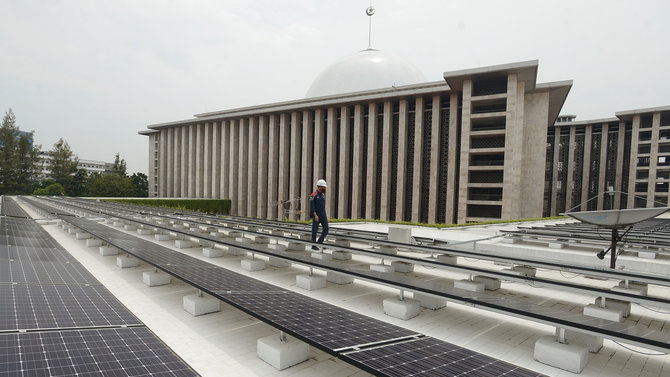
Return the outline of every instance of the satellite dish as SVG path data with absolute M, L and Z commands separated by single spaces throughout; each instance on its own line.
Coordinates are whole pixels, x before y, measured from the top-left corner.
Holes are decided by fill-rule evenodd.
M 609 210 L 591 211 L 569 212 L 564 214 L 579 221 L 606 228 L 622 228 L 660 215 L 670 209 L 670 207 L 658 207 L 656 208 L 641 208 L 631 209 Z

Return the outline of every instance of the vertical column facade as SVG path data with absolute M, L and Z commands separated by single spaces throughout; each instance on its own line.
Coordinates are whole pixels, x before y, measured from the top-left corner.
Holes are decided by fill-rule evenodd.
M 249 130 L 248 135 L 248 171 L 247 175 L 248 179 L 246 186 L 247 194 L 247 202 L 246 215 L 250 217 L 255 217 L 257 213 L 258 182 L 258 166 L 259 144 L 258 118 L 253 117 L 248 119 L 248 126 Z
M 221 180 L 220 184 L 221 196 L 224 199 L 230 199 L 230 183 L 229 185 L 230 177 L 230 140 L 231 136 L 230 129 L 230 121 L 224 121 L 221 122 L 221 148 L 220 152 L 221 158 L 221 172 L 220 170 Z
M 640 123 L 640 115 L 634 115 L 632 123 L 632 132 L 630 152 L 629 179 L 627 193 L 628 193 L 627 200 L 627 209 L 635 208 L 635 183 L 637 174 L 638 162 L 639 135 Z
M 624 157 L 625 139 L 625 122 L 620 120 L 618 130 L 618 137 L 616 169 L 615 186 L 614 209 L 621 209 L 621 189 L 623 184 L 622 180 L 623 170 Z
M 193 198 L 197 197 L 196 188 L 196 160 L 197 156 L 196 151 L 196 147 L 198 143 L 197 136 L 197 125 L 189 125 L 189 141 L 188 172 L 188 197 Z
M 575 152 L 576 146 L 575 142 L 576 132 L 576 127 L 570 127 L 569 141 L 568 156 L 567 176 L 566 199 L 566 211 L 571 208 L 579 204 L 580 203 L 573 203 L 573 190 L 575 187 L 574 177 L 575 163 Z
M 587 125 L 585 129 L 583 169 L 582 182 L 581 207 L 580 207 L 582 211 L 586 211 L 588 207 L 589 193 L 589 186 L 591 158 L 593 127 L 592 125 Z M 566 202 L 566 206 L 565 210 L 568 211 L 570 208 Z
M 377 177 L 378 163 L 377 158 L 379 129 L 378 128 L 378 106 L 375 102 L 368 105 L 368 143 L 366 147 L 367 149 L 367 167 L 366 172 L 365 215 L 366 219 L 375 219 L 376 203 L 376 199 L 377 193 L 376 189 L 377 185 Z
M 162 129 L 160 132 L 159 160 L 160 164 L 159 173 L 159 197 L 167 197 L 167 160 L 168 138 L 168 133 L 166 129 Z
M 361 207 L 363 199 L 363 181 L 365 178 L 363 175 L 363 166 L 365 162 L 363 159 L 364 147 L 363 143 L 364 139 L 363 131 L 363 105 L 357 104 L 354 109 L 354 123 L 352 139 L 353 139 L 353 158 L 352 171 L 350 172 L 351 180 L 351 212 L 350 217 L 353 219 L 361 218 Z
M 457 220 L 458 223 L 464 223 L 467 216 L 467 207 L 469 172 L 468 162 L 470 150 L 471 114 L 472 80 L 464 80 L 462 92 L 462 109 L 460 151 L 460 162 L 459 181 L 458 204 L 459 202 Z
M 429 194 L 427 206 L 428 208 L 428 223 L 436 223 L 438 218 L 437 215 L 439 210 L 447 210 L 438 208 L 439 198 L 439 175 L 440 153 L 441 138 L 440 125 L 440 111 L 441 101 L 438 95 L 432 97 L 431 136 L 430 174 L 429 183 Z
M 328 188 L 326 196 L 326 212 L 328 216 L 335 218 L 339 216 L 336 213 L 336 201 L 338 189 L 337 162 L 338 157 L 337 152 L 338 141 L 337 126 L 337 109 L 333 108 L 328 108 L 327 127 L 327 134 L 326 167 L 325 179 L 328 185 Z
M 658 150 L 660 131 L 660 112 L 653 113 L 652 122 L 651 142 L 650 153 L 650 157 L 648 178 L 647 199 L 647 207 L 655 207 L 656 182 L 657 180 Z
M 211 197 L 218 199 L 222 198 L 221 193 L 221 164 L 222 160 L 221 155 L 221 146 L 222 142 L 221 137 L 221 122 L 214 122 L 212 125 L 212 146 L 211 150 L 212 158 L 212 164 L 211 169 L 212 173 L 211 186 Z
M 166 186 L 166 195 L 169 197 L 174 197 L 174 187 L 175 183 L 174 178 L 174 160 L 175 128 L 167 128 L 167 148 L 166 159 L 167 157 L 166 173 L 167 177 L 166 178 L 167 185 Z
M 195 169 L 196 167 L 195 176 L 195 193 L 194 197 L 201 198 L 203 197 L 204 191 L 203 185 L 204 181 L 204 132 L 205 124 L 197 124 L 196 129 L 196 144 Z
M 347 218 L 351 216 L 348 212 L 350 196 L 349 195 L 349 189 L 351 174 L 349 171 L 350 153 L 351 149 L 350 138 L 350 129 L 349 124 L 350 112 L 348 107 L 345 106 L 340 109 L 340 135 L 339 144 L 340 148 L 339 159 L 340 169 L 339 167 L 338 190 L 338 218 Z
M 237 213 L 240 216 L 247 216 L 247 192 L 250 188 L 248 186 L 248 159 L 249 153 L 248 149 L 249 139 L 249 120 L 244 118 L 239 120 L 238 126 L 239 142 L 239 167 L 237 179 L 237 202 L 238 200 Z
M 407 172 L 408 126 L 408 103 L 407 99 L 401 99 L 399 109 L 398 146 L 397 174 L 396 203 L 395 221 L 405 221 L 405 202 L 407 187 L 407 181 L 406 176 Z
M 313 180 L 325 179 L 325 165 L 327 145 L 326 144 L 326 129 L 324 119 L 324 111 L 320 109 L 314 110 L 314 137 Z
M 299 202 L 298 198 L 302 196 L 300 190 L 300 179 L 301 145 L 301 120 L 300 114 L 296 112 L 291 112 L 291 125 L 290 129 L 291 133 L 290 138 L 290 162 L 289 185 L 289 199 L 291 202 L 291 208 L 289 214 L 289 218 L 295 221 L 298 217 L 298 208 Z
M 597 194 L 599 194 L 597 201 L 597 209 L 600 210 L 604 209 L 604 200 L 605 196 L 601 195 L 607 190 L 606 186 L 607 158 L 608 145 L 609 131 L 609 126 L 607 122 L 602 125 L 601 142 L 601 147 L 599 159 L 599 181 Z
M 280 134 L 279 141 L 279 160 L 278 189 L 278 201 L 280 202 L 278 214 L 278 218 L 282 220 L 288 217 L 288 213 L 284 208 L 283 203 L 289 199 L 289 170 L 290 148 L 291 144 L 290 137 L 291 128 L 289 114 L 281 114 L 279 121 L 279 130 Z
M 383 127 L 382 156 L 381 192 L 380 209 L 380 216 L 382 220 L 391 220 L 390 205 L 391 200 L 395 200 L 395 198 L 391 198 L 391 184 L 396 184 L 391 182 L 392 152 L 393 141 L 392 118 L 392 103 L 388 101 L 384 103 Z
M 268 155 L 269 151 L 268 122 L 268 118 L 264 116 L 261 116 L 258 121 L 258 160 L 257 183 L 257 199 L 256 218 L 268 218 L 270 217 L 267 212 L 268 208 L 268 187 L 269 183 L 268 174 Z
M 239 132 L 240 128 L 237 120 L 231 120 L 229 123 L 230 132 L 229 145 L 229 173 L 228 175 L 229 197 L 231 201 L 231 215 L 238 215 L 238 183 L 239 161 Z
M 212 162 L 212 123 L 210 122 L 204 124 L 204 136 L 203 159 L 203 175 L 202 182 L 203 186 L 202 193 L 202 197 L 207 198 L 211 198 L 212 186 L 211 182 L 212 180 L 212 168 L 211 170 Z
M 268 136 L 269 140 L 268 147 L 268 185 L 267 208 L 267 218 L 272 219 L 279 219 L 278 208 L 278 204 L 279 170 L 280 135 L 279 120 L 277 115 L 269 115 Z
M 181 167 L 181 178 L 180 187 L 181 197 L 189 197 L 188 185 L 189 177 L 189 158 L 191 139 L 189 138 L 190 134 L 189 131 L 191 126 L 181 126 L 181 162 L 180 160 Z
M 182 156 L 181 152 L 182 150 L 182 132 L 181 127 L 174 129 L 174 139 L 175 139 L 173 152 L 174 156 L 173 167 L 173 183 L 174 191 L 173 193 L 175 197 L 182 197 L 181 187 L 181 183 L 182 179 L 181 172 L 182 164 L 181 166 Z
M 458 102 L 459 98 L 457 92 L 450 95 L 449 127 L 448 136 L 449 137 L 448 148 L 448 162 L 447 193 L 445 213 L 445 221 L 448 223 L 453 222 L 457 215 L 458 208 L 455 205 L 455 200 L 459 193 L 460 187 L 468 185 L 467 176 L 464 181 L 457 178 L 459 153 L 458 152 L 458 146 L 460 143 L 458 136 L 459 132 L 459 121 Z
M 423 98 L 417 98 L 415 106 L 414 144 L 414 157 L 412 162 L 413 166 L 412 195 L 411 220 L 413 222 L 419 222 L 421 219 L 422 198 L 423 172 L 423 167 L 424 163 L 429 163 L 429 161 L 423 161 L 424 127 L 424 102 Z
M 314 184 L 312 175 L 313 171 L 313 144 L 314 128 L 312 124 L 312 115 L 310 111 L 303 111 L 302 118 L 302 155 L 300 181 L 300 188 L 301 208 L 300 219 L 304 221 L 308 220 L 310 217 L 310 209 L 309 196 L 314 188 Z

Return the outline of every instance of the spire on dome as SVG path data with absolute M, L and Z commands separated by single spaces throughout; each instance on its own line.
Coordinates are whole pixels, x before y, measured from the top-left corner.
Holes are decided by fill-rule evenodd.
M 368 45 L 368 49 L 371 49 L 371 29 L 372 17 L 375 13 L 375 9 L 372 5 L 372 0 L 370 2 L 370 4 L 368 8 L 367 7 L 365 12 L 366 14 L 369 18 L 369 32 Z

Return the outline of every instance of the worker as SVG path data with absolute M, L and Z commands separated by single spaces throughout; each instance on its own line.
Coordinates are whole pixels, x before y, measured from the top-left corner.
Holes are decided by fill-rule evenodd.
M 326 214 L 325 206 L 326 200 L 325 196 L 327 185 L 325 180 L 319 179 L 316 184 L 317 188 L 310 196 L 310 216 L 312 219 L 312 234 L 311 241 L 316 243 L 316 237 L 320 223 L 322 227 L 322 233 L 318 240 L 318 243 L 322 243 L 328 233 L 328 220 Z M 317 246 L 313 245 L 311 250 L 320 250 Z

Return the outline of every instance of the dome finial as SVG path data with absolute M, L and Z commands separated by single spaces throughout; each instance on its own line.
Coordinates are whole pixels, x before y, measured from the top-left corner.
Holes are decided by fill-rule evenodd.
M 365 13 L 369 18 L 369 34 L 368 45 L 368 49 L 371 49 L 371 27 L 372 17 L 375 13 L 375 9 L 372 5 L 372 0 L 370 0 L 370 4 L 368 8 L 367 6 Z

